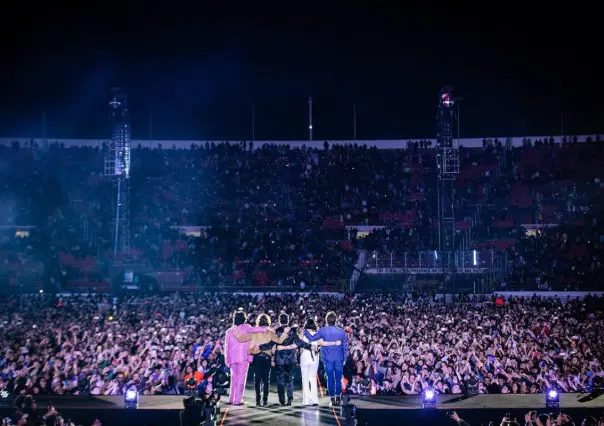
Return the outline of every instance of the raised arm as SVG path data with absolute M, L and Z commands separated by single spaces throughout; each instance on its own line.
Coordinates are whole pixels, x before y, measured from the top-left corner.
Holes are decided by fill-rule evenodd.
M 289 333 L 290 329 L 288 326 L 283 333 L 279 337 L 274 330 L 269 329 L 270 333 L 270 340 L 275 343 L 277 344 L 281 344 L 282 343 L 289 337 Z
M 310 334 L 308 330 L 305 330 L 304 333 L 306 338 L 311 342 L 319 341 L 321 339 L 325 340 L 324 339 L 320 329 L 318 332 L 313 335 Z
M 306 342 L 299 337 L 298 334 L 294 334 L 293 343 L 297 347 L 309 350 L 312 350 L 312 346 L 311 344 Z
M 260 351 L 271 350 L 277 343 L 273 341 L 269 341 L 268 343 L 261 344 L 258 348 Z
M 233 329 L 232 333 L 235 338 L 241 343 L 245 343 L 251 341 L 253 338 L 253 333 L 243 334 L 238 333 L 236 329 Z
M 245 333 L 259 333 L 267 331 L 267 328 L 265 327 L 251 327 L 251 326 L 245 328 Z
M 343 343 L 341 341 L 331 342 L 327 342 L 322 339 L 318 341 L 318 344 L 321 346 L 328 347 L 335 346 L 339 346 Z

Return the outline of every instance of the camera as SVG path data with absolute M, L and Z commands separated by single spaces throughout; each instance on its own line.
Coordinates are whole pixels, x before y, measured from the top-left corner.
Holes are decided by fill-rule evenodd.
M 182 400 L 184 409 L 180 413 L 181 422 L 181 426 L 198 426 L 202 423 L 207 424 L 213 424 L 216 417 L 220 412 L 219 404 L 220 396 L 217 391 L 213 391 L 207 392 L 203 392 L 200 397 L 191 396 Z
M 358 383 L 358 394 L 361 395 L 366 396 L 371 394 L 371 380 L 367 378 L 363 377 Z

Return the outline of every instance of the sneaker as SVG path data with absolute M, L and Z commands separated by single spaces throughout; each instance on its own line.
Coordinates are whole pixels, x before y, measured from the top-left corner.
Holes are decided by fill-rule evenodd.
M 336 398 L 331 398 L 330 406 L 337 406 L 337 403 Z
M 259 401 L 256 402 L 256 407 L 260 407 L 261 406 L 261 402 Z
M 336 405 L 339 406 L 341 405 L 341 399 L 340 397 L 336 397 Z
M 267 400 L 264 400 L 262 405 L 264 406 L 262 407 L 268 407 L 268 403 Z

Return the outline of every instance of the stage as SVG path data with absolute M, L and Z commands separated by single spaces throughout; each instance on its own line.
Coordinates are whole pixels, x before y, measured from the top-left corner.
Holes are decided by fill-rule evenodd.
M 399 424 L 404 420 L 405 424 L 454 424 L 445 414 L 449 411 L 456 411 L 471 424 L 478 425 L 493 420 L 498 424 L 506 412 L 521 420 L 531 408 L 546 413 L 553 410 L 545 410 L 544 394 L 533 395 L 480 395 L 468 398 L 451 395 L 444 395 L 437 397 L 437 410 L 424 410 L 420 397 L 413 396 L 393 397 L 373 396 L 352 398 L 351 404 L 355 404 L 359 425 L 370 425 Z M 183 396 L 140 396 L 138 410 L 125 410 L 123 397 L 111 396 L 83 397 L 54 397 L 36 397 L 38 407 L 44 407 L 51 400 L 58 411 L 78 424 L 88 425 L 92 419 L 98 418 L 106 425 L 117 426 L 158 425 L 179 425 L 179 412 L 182 408 Z M 246 389 L 246 406 L 232 406 L 220 403 L 221 412 L 215 424 L 224 426 L 233 425 L 332 425 L 345 426 L 345 419 L 341 407 L 329 407 L 329 398 L 321 398 L 319 407 L 301 407 L 301 392 L 296 392 L 293 407 L 283 407 L 278 403 L 275 391 L 270 393 L 268 408 L 256 408 L 253 389 Z M 578 422 L 586 413 L 599 416 L 604 410 L 604 395 L 591 400 L 587 395 L 571 394 L 561 394 L 560 407 Z M 7 410 L 2 410 L 2 416 L 8 415 Z

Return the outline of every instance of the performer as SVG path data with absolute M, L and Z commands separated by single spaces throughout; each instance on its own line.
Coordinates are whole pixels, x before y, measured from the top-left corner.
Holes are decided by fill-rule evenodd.
M 282 343 L 276 347 L 275 360 L 275 364 L 277 375 L 278 395 L 281 405 L 292 405 L 293 401 L 293 371 L 297 362 L 297 357 L 296 350 L 298 347 L 309 351 L 313 350 L 313 346 L 299 337 L 297 328 L 293 326 L 288 336 Z M 289 322 L 289 316 L 283 312 L 279 317 L 280 327 L 276 329 L 276 333 L 279 337 L 284 333 Z M 261 350 L 268 349 L 276 345 L 273 341 L 260 347 Z M 338 342 L 326 343 L 332 345 L 340 344 Z
M 334 342 L 341 341 L 342 344 L 338 347 L 330 347 L 326 346 L 321 348 L 321 357 L 323 361 L 327 377 L 328 394 L 331 400 L 331 406 L 341 405 L 342 379 L 343 367 L 346 356 L 348 350 L 346 333 L 343 329 L 336 326 L 337 316 L 334 312 L 330 312 L 325 317 L 326 323 L 326 327 L 320 328 L 318 332 L 313 335 L 307 330 L 303 331 L 305 336 L 311 343 L 322 339 L 326 342 Z
M 280 337 L 270 328 L 271 320 L 269 316 L 265 314 L 261 314 L 256 319 L 256 327 L 266 327 L 266 331 L 262 333 L 252 333 L 242 336 L 235 331 L 234 335 L 240 343 L 249 342 L 249 352 L 252 357 L 252 364 L 254 372 L 254 377 L 256 396 L 256 406 L 261 406 L 261 384 L 263 385 L 262 400 L 262 405 L 267 408 L 268 402 L 269 385 L 271 365 L 271 358 L 272 354 L 270 349 L 262 351 L 258 347 L 271 342 L 278 344 L 283 343 L 288 336 L 289 326 Z
M 266 327 L 252 327 L 248 324 L 246 324 L 247 316 L 244 309 L 240 308 L 234 312 L 233 319 L 233 326 L 227 330 L 225 337 L 225 361 L 227 366 L 231 371 L 231 382 L 229 398 L 229 403 L 235 405 L 243 405 L 243 397 L 249 366 L 249 342 L 240 343 L 234 335 L 235 331 L 240 336 L 244 336 L 250 333 L 261 333 L 266 331 Z
M 311 350 L 305 349 L 301 349 L 300 360 L 303 394 L 303 400 L 302 405 L 307 406 L 312 405 L 317 407 L 319 400 L 317 382 L 317 374 L 319 363 L 319 355 L 318 344 L 326 343 L 320 340 L 319 342 L 313 342 Z M 304 329 L 312 335 L 316 334 L 317 328 L 315 321 L 312 319 L 308 319 L 305 324 Z M 307 343 L 310 341 L 302 334 L 302 339 Z

